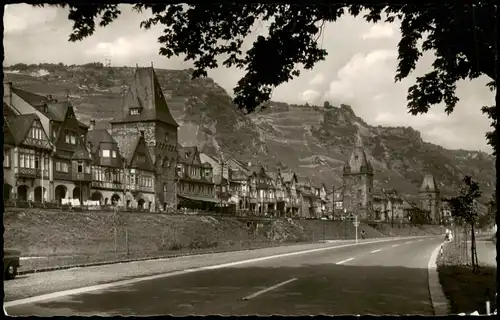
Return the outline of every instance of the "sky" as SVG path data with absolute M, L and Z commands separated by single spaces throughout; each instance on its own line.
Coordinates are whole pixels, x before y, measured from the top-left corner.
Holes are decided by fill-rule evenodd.
M 406 106 L 407 88 L 415 83 L 416 77 L 425 74 L 433 61 L 433 53 L 425 54 L 412 74 L 401 82 L 395 83 L 394 78 L 397 65 L 397 45 L 401 37 L 397 24 L 370 24 L 359 18 L 345 16 L 335 23 L 327 24 L 319 40 L 320 46 L 328 51 L 329 55 L 312 70 L 303 71 L 299 77 L 276 88 L 271 100 L 292 103 L 308 103 L 322 106 L 324 101 L 328 101 L 333 105 L 347 104 L 370 125 L 393 126 L 410 126 L 421 132 L 424 140 L 451 149 L 479 150 L 491 153 L 491 148 L 486 144 L 485 133 L 490 130 L 490 121 L 480 110 L 482 106 L 494 104 L 494 94 L 484 86 L 489 81 L 486 77 L 458 83 L 457 94 L 460 100 L 454 112 L 447 116 L 443 106 L 435 106 L 427 114 L 416 116 L 409 115 Z M 67 18 L 69 9 L 48 7 L 38 8 L 23 3 L 5 6 L 4 25 L 4 65 L 19 63 L 48 63 L 81 64 L 91 62 L 105 62 L 108 58 L 114 66 L 149 66 L 152 61 L 156 68 L 175 69 L 185 69 L 191 67 L 191 63 L 183 61 L 183 57 L 168 58 L 158 55 L 160 46 L 157 40 L 162 31 L 160 26 L 149 30 L 141 29 L 140 22 L 149 17 L 149 12 L 141 14 L 132 11 L 130 5 L 122 5 L 120 18 L 104 29 L 98 27 L 94 35 L 80 42 L 74 43 L 67 41 L 73 25 Z M 245 73 L 241 70 L 222 67 L 210 71 L 209 75 L 231 95 L 236 83 Z M 244 45 L 247 50 L 258 34 L 265 34 L 266 26 L 261 23 L 255 25 L 252 33 Z

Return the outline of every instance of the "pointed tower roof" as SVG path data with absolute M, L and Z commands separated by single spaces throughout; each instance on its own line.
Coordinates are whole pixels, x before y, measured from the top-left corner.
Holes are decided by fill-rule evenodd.
M 145 68 L 137 68 L 134 75 L 133 81 L 128 90 L 125 96 L 125 100 L 122 109 L 121 117 L 110 123 L 138 122 L 147 121 L 160 121 L 171 126 L 180 127 L 177 123 L 170 112 L 157 77 L 153 67 L 147 67 Z
M 358 131 L 358 133 L 355 140 L 354 147 L 349 160 L 344 168 L 344 172 L 346 172 L 346 168 L 349 168 L 349 173 L 360 173 L 364 170 L 362 170 L 363 167 L 366 173 L 372 173 L 373 169 L 371 164 L 368 159 L 364 150 L 362 139 Z
M 439 190 L 436 182 L 432 174 L 427 173 L 424 177 L 420 190 L 420 192 L 439 192 Z

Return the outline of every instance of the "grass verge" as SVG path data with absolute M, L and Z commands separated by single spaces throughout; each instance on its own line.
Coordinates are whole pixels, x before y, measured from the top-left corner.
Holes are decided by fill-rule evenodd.
M 30 258 L 22 260 L 20 271 L 123 260 L 183 255 L 197 253 L 231 251 L 301 243 L 309 243 L 327 240 L 355 238 L 355 228 L 352 223 L 336 221 L 308 220 L 292 220 L 284 219 L 255 223 L 228 217 L 170 215 L 147 213 L 119 213 L 115 215 L 110 212 L 66 212 L 58 210 L 6 208 L 3 219 L 5 229 L 4 236 L 4 247 L 18 249 L 23 257 Z M 366 238 L 377 238 L 387 236 L 363 223 L 360 228 L 366 232 Z M 421 230 L 424 234 L 429 231 Z
M 455 314 L 464 312 L 467 314 L 477 311 L 481 314 L 486 314 L 486 301 L 489 294 L 491 304 L 491 311 L 496 309 L 494 294 L 496 291 L 496 268 L 488 265 L 481 265 L 478 272 L 473 272 L 471 267 L 467 265 L 463 247 L 452 242 L 444 244 L 443 257 L 438 258 L 437 263 L 440 283 L 444 293 L 450 305 L 450 313 Z

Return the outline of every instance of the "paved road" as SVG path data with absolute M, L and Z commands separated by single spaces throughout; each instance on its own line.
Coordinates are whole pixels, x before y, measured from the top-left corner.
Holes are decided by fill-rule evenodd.
M 279 314 L 283 315 L 352 314 L 404 314 L 433 315 L 429 296 L 427 266 L 431 253 L 442 241 L 442 237 L 432 238 L 398 240 L 325 250 L 258 261 L 159 278 L 87 292 L 84 288 L 78 293 L 48 300 L 4 307 L 9 315 L 67 316 L 72 315 L 153 315 L 161 314 L 182 315 L 201 315 L 210 314 L 233 315 L 266 315 Z

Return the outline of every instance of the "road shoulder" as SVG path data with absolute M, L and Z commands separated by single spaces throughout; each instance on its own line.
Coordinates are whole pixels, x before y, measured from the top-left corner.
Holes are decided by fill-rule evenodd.
M 439 276 L 437 268 L 437 259 L 442 249 L 443 244 L 441 244 L 435 248 L 430 257 L 428 265 L 428 274 L 429 290 L 431 302 L 434 310 L 434 315 L 437 316 L 448 315 L 449 311 L 448 301 L 445 295 L 442 287 L 440 283 Z

